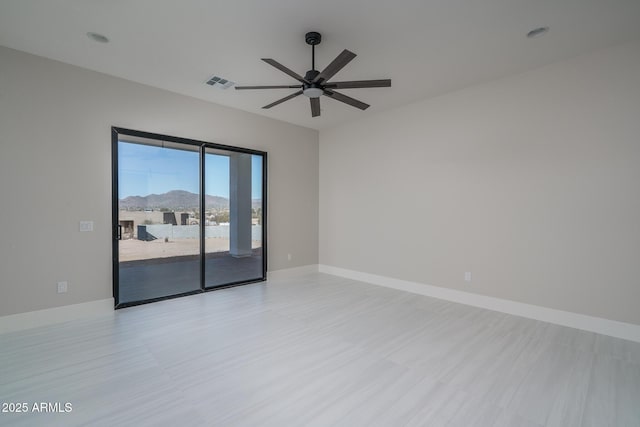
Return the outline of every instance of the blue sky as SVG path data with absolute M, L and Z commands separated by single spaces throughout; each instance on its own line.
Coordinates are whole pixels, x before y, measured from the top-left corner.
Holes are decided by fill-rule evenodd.
M 124 198 L 130 196 L 146 196 L 150 194 L 161 194 L 173 190 L 183 190 L 195 193 L 199 193 L 199 153 L 195 151 L 178 150 L 139 144 L 119 142 L 118 148 L 119 188 L 119 198 Z M 205 182 L 206 194 L 229 198 L 229 160 L 226 156 L 207 154 L 205 159 L 206 177 Z M 261 157 L 253 155 L 252 160 L 252 198 L 261 198 L 261 186 L 262 168 Z

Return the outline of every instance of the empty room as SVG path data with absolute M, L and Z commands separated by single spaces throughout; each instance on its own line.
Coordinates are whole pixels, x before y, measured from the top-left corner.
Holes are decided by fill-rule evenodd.
M 451 427 L 640 426 L 640 2 L 633 0 L 500 0 L 298 1 L 134 0 L 130 1 L 0 0 L 0 384 L 0 426 L 447 426 Z

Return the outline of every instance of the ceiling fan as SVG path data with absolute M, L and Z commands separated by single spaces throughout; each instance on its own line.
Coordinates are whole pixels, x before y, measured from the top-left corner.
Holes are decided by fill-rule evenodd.
M 261 108 L 268 109 L 300 95 L 306 96 L 310 99 L 311 113 L 312 117 L 320 116 L 320 96 L 324 95 L 330 98 L 363 110 L 367 109 L 370 105 L 335 91 L 334 89 L 369 88 L 378 87 L 391 87 L 391 79 L 332 82 L 328 81 L 354 58 L 356 54 L 344 49 L 321 73 L 315 69 L 315 46 L 321 43 L 321 35 L 317 32 L 308 32 L 305 37 L 306 43 L 312 46 L 312 67 L 303 77 L 271 58 L 262 58 L 262 60 L 297 80 L 300 84 L 292 85 L 258 86 L 236 86 L 235 90 L 262 89 L 273 89 L 296 88 L 298 91 Z

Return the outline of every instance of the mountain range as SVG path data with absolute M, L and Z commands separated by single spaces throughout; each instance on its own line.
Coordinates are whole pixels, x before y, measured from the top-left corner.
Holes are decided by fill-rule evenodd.
M 182 190 L 173 190 L 162 194 L 152 194 L 145 196 L 130 196 L 119 200 L 119 205 L 120 209 L 158 209 L 162 208 L 175 209 L 197 209 L 199 206 L 199 201 L 200 195 Z M 229 199 L 224 197 L 218 196 L 205 195 L 205 205 L 206 209 L 226 210 L 229 209 Z M 256 209 L 261 207 L 262 203 L 262 199 L 252 199 L 252 208 Z

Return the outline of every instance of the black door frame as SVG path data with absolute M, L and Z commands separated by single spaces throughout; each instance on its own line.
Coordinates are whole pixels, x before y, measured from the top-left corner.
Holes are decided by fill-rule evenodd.
M 112 141 L 112 258 L 113 292 L 116 309 L 154 302 L 247 284 L 266 281 L 267 267 L 267 152 L 184 138 L 117 127 L 111 127 Z M 200 260 L 200 289 L 188 292 L 144 300 L 123 303 L 119 302 L 119 225 L 118 220 L 119 214 L 118 175 L 118 142 L 121 136 L 128 136 L 176 143 L 199 147 L 199 156 L 200 168 L 199 173 L 200 185 L 200 218 L 205 218 L 205 152 L 207 148 L 223 150 L 247 154 L 258 155 L 262 157 L 262 277 L 253 280 L 233 282 L 208 288 L 205 283 L 205 221 L 200 220 L 200 246 L 199 250 Z

